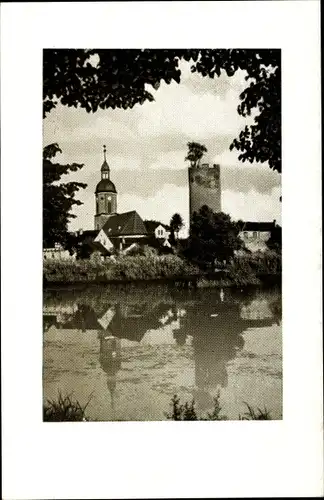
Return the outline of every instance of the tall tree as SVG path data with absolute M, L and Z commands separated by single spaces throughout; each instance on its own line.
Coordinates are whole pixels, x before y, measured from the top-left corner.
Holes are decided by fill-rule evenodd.
M 188 152 L 186 158 L 185 156 L 185 161 L 190 161 L 190 163 L 192 167 L 196 167 L 200 165 L 200 162 L 203 156 L 207 151 L 207 150 L 206 146 L 196 142 L 188 142 L 187 144 L 188 148 Z
M 86 184 L 78 182 L 72 182 L 64 183 L 60 182 L 62 176 L 71 172 L 75 172 L 84 166 L 76 163 L 63 165 L 57 163 L 53 163 L 52 160 L 57 154 L 62 152 L 57 143 L 54 143 L 47 146 L 43 149 L 43 247 L 53 247 L 56 243 L 60 243 L 64 248 L 71 249 L 73 242 L 71 236 L 68 232 L 68 224 L 70 220 L 76 217 L 71 211 L 72 207 L 76 205 L 82 205 L 81 201 L 75 198 L 76 192 L 88 186 Z
M 241 101 L 238 107 L 238 113 L 243 116 L 249 116 L 254 111 L 254 124 L 246 127 L 232 143 L 230 148 L 239 150 L 239 159 L 243 161 L 268 162 L 271 169 L 281 172 L 281 49 L 121 49 L 104 50 L 100 49 L 45 49 L 43 61 L 43 108 L 45 117 L 59 103 L 69 106 L 80 106 L 90 112 L 96 112 L 98 108 L 132 108 L 136 103 L 143 104 L 146 100 L 153 101 L 154 97 L 144 85 L 149 83 L 157 90 L 162 79 L 168 84 L 173 80 L 178 83 L 182 80 L 178 62 L 183 59 L 191 63 L 191 71 L 210 78 L 219 77 L 224 70 L 230 78 L 239 70 L 244 70 L 246 74 L 247 87 L 238 97 Z
M 234 250 L 238 249 L 242 246 L 242 242 L 238 236 L 241 228 L 240 222 L 234 222 L 228 214 L 222 213 L 214 213 L 208 206 L 204 205 L 197 214 L 197 211 L 193 215 L 190 230 L 189 242 L 187 254 L 191 259 L 203 267 L 207 267 L 214 263 L 215 259 L 219 261 L 228 260 L 234 255 Z
M 170 222 L 171 238 L 173 241 L 174 239 L 174 235 L 176 235 L 176 237 L 178 240 L 179 232 L 183 226 L 184 225 L 183 220 L 180 214 L 179 213 L 175 213 L 171 218 Z
M 267 245 L 270 250 L 277 251 L 275 252 L 281 253 L 282 249 L 282 230 L 281 226 L 277 225 L 272 229 L 271 234 L 269 240 L 267 241 Z

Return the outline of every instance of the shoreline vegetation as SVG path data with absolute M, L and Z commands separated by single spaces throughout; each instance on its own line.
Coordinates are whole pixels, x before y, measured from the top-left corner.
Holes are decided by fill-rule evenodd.
M 86 422 L 92 420 L 86 414 L 86 409 L 90 402 L 92 394 L 85 405 L 82 407 L 78 401 L 73 399 L 71 394 L 64 396 L 59 392 L 57 400 L 47 400 L 43 407 L 43 422 L 55 422 L 78 421 Z M 213 410 L 205 415 L 199 416 L 197 412 L 194 399 L 190 402 L 181 403 L 179 397 L 175 394 L 170 401 L 171 412 L 164 412 L 165 420 L 182 421 L 224 421 L 228 420 L 227 416 L 222 414 L 222 408 L 220 404 L 220 393 L 219 391 L 213 401 L 214 405 Z M 246 402 L 247 411 L 243 414 L 238 414 L 238 420 L 272 420 L 270 412 L 266 408 L 262 409 L 258 408 L 254 409 Z
M 253 254 L 233 257 L 226 265 L 212 271 L 203 271 L 199 267 L 176 255 L 149 255 L 119 256 L 115 259 L 102 261 L 93 259 L 67 260 L 45 260 L 43 264 L 43 278 L 44 286 L 52 285 L 103 284 L 121 284 L 143 282 L 173 283 L 180 286 L 198 288 L 260 285 L 264 283 L 277 283 L 281 281 L 281 255 L 275 252 L 268 252 L 263 254 Z

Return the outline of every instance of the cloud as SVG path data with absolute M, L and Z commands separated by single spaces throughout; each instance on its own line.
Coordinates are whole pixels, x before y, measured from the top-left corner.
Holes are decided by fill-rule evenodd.
M 168 85 L 162 82 L 159 90 L 153 92 L 156 101 L 152 103 L 145 102 L 141 107 L 139 111 L 141 117 L 138 124 L 138 131 L 140 135 L 155 136 L 168 132 L 174 133 L 177 132 L 186 136 L 190 136 L 192 140 L 206 140 L 206 138 L 217 135 L 225 135 L 232 134 L 233 138 L 251 119 L 244 118 L 238 115 L 237 110 L 238 99 L 237 98 L 237 92 L 231 88 L 227 93 L 225 98 L 209 93 L 193 93 L 188 87 L 175 84 Z
M 120 211 L 135 210 L 140 214 L 143 219 L 155 219 L 168 224 L 173 214 L 179 212 L 188 223 L 189 203 L 188 191 L 187 187 L 181 186 L 176 186 L 172 184 L 164 184 L 155 195 L 147 198 L 143 198 L 134 194 L 123 194 L 119 196 L 118 206 Z
M 191 73 L 190 69 L 190 65 L 181 61 L 180 66 L 182 74 L 181 77 L 181 81 L 193 94 L 204 94 L 209 93 L 218 96 L 222 99 L 226 99 L 228 92 L 233 91 L 235 92 L 237 104 L 238 104 L 240 93 L 246 88 L 247 84 L 244 78 L 248 73 L 239 69 L 231 78 L 227 76 L 226 72 L 223 69 L 219 77 L 217 75 L 213 78 L 208 77 L 204 77 L 198 73 Z
M 177 186 L 173 184 L 164 184 L 160 188 L 153 196 L 146 197 L 133 193 L 126 192 L 118 194 L 118 212 L 122 213 L 131 210 L 136 210 L 143 219 L 155 219 L 165 223 L 169 223 L 171 216 L 176 212 L 180 213 L 184 220 L 186 230 L 188 230 L 189 222 L 189 194 L 187 186 Z M 281 204 L 279 200 L 281 193 L 280 186 L 276 186 L 268 193 L 261 193 L 252 188 L 246 193 L 226 189 L 222 191 L 222 211 L 229 213 L 234 220 L 269 221 L 276 219 L 281 224 Z M 70 230 L 76 230 L 80 228 L 88 229 L 92 229 L 94 225 L 94 218 L 95 202 L 94 192 L 89 189 L 79 193 L 78 198 L 85 204 L 74 209 L 77 219 L 73 220 L 70 226 Z
M 281 203 L 279 200 L 281 193 L 280 187 L 275 187 L 267 194 L 258 192 L 253 189 L 246 193 L 236 191 L 226 190 L 222 191 L 222 210 L 227 213 L 228 213 L 236 220 L 241 219 L 245 221 L 271 221 L 276 219 L 278 223 L 281 223 Z
M 247 85 L 243 72 L 238 72 L 232 77 L 227 77 L 224 73 L 213 79 L 190 73 L 190 64 L 184 62 L 180 64 L 182 70 L 181 83 L 162 84 L 157 91 L 150 89 L 155 98 L 155 102 L 136 105 L 130 110 L 99 110 L 93 115 L 84 110 L 59 106 L 45 118 L 43 133 L 44 145 L 58 141 L 63 153 L 54 159 L 61 163 L 84 163 L 84 169 L 63 178 L 64 182 L 74 180 L 87 183 L 89 187 L 77 195 L 85 204 L 74 209 L 78 217 L 72 224 L 73 228 L 93 228 L 95 186 L 100 181 L 100 170 L 103 160 L 102 145 L 107 145 L 107 159 L 111 169 L 111 178 L 117 187 L 119 211 L 137 210 L 143 218 L 156 218 L 167 223 L 174 212 L 179 212 L 188 222 L 188 163 L 184 161 L 187 151 L 187 142 L 196 140 L 206 145 L 208 152 L 204 161 L 221 164 L 221 173 L 223 209 L 235 218 L 258 220 L 279 220 L 281 205 L 279 201 L 281 176 L 270 170 L 267 165 L 243 163 L 238 160 L 238 151 L 229 151 L 230 144 L 248 122 L 237 114 L 240 93 Z

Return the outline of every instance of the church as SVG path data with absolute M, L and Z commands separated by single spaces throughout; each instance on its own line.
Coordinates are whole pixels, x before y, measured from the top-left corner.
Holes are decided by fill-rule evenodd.
M 135 210 L 123 213 L 117 213 L 117 200 L 118 194 L 115 185 L 110 178 L 110 168 L 106 159 L 106 146 L 103 147 L 104 159 L 101 169 L 101 179 L 97 185 L 95 191 L 95 205 L 94 228 L 96 236 L 93 241 L 98 250 L 104 250 L 104 252 L 110 253 L 115 250 L 120 251 L 124 250 L 136 244 L 143 244 L 146 242 L 148 235 L 144 222 Z

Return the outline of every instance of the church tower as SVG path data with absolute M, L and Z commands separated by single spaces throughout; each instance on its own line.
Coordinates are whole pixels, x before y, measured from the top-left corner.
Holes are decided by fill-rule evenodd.
M 104 161 L 101 168 L 101 181 L 97 184 L 95 192 L 96 204 L 96 211 L 94 219 L 94 226 L 95 230 L 100 230 L 104 225 L 111 215 L 116 215 L 117 211 L 117 192 L 114 183 L 110 179 L 110 168 L 106 160 L 106 147 L 104 144 L 103 148 L 104 156 Z

